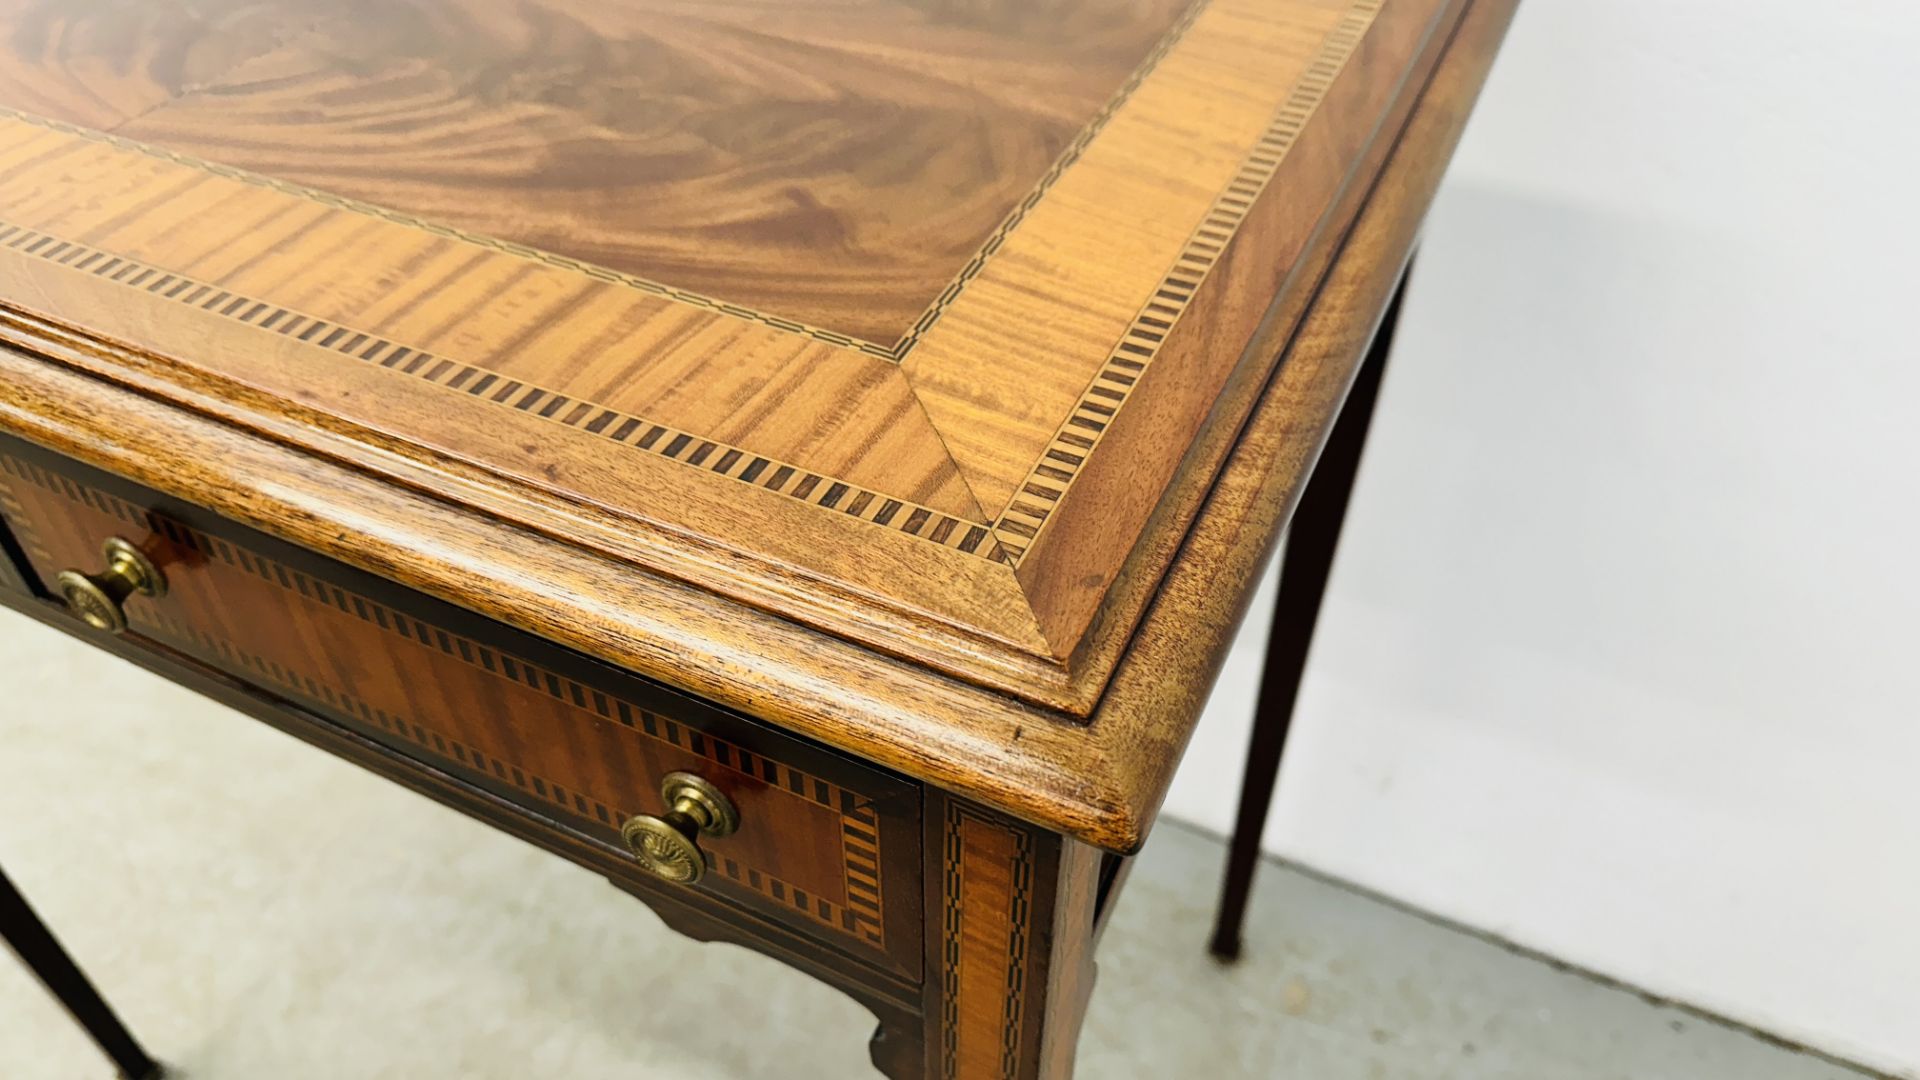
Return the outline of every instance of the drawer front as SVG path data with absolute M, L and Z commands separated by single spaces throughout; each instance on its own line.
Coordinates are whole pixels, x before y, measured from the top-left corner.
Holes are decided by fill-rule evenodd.
M 914 784 L 453 607 L 9 438 L 0 438 L 0 507 L 29 588 L 50 597 L 61 569 L 103 570 L 102 543 L 117 536 L 133 543 L 161 567 L 168 589 L 159 599 L 136 595 L 124 603 L 130 637 L 159 643 L 527 808 L 570 832 L 623 851 L 619 828 L 632 814 L 663 814 L 660 779 L 671 771 L 689 771 L 712 781 L 737 805 L 741 824 L 732 836 L 700 839 L 710 870 L 692 890 L 713 893 L 910 977 L 920 974 L 920 793 Z

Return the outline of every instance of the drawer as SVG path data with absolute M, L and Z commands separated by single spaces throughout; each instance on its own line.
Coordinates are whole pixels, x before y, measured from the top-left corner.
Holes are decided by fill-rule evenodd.
M 517 805 L 556 828 L 624 852 L 620 828 L 634 814 L 663 815 L 662 778 L 672 772 L 691 772 L 719 788 L 736 807 L 740 824 L 731 835 L 699 838 L 708 870 L 690 889 L 751 910 L 895 972 L 917 979 L 920 969 L 920 793 L 916 784 L 517 631 L 10 438 L 0 435 L 0 511 L 20 573 L 13 580 L 43 597 L 55 596 L 61 570 L 102 571 L 104 541 L 117 536 L 142 550 L 166 578 L 164 596 L 132 595 L 124 604 L 128 640 L 161 644 Z

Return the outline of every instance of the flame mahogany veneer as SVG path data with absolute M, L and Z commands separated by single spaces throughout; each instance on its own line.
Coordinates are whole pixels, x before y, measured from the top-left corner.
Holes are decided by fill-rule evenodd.
M 893 1078 L 1067 1077 L 1116 862 L 1143 842 L 1258 575 L 1338 413 L 1515 7 L 1515 0 L 732 0 L 107 3 L 0 2 L 0 595 L 6 603 L 600 872 L 690 935 L 757 947 L 855 996 L 880 1018 L 872 1058 Z M 661 813 L 661 780 L 693 772 L 734 801 L 739 831 L 702 839 L 706 876 L 682 888 L 646 876 L 620 842 L 626 819 Z M 58 603 L 60 571 L 101 572 L 110 536 L 132 541 L 165 572 L 166 595 L 129 597 L 124 637 L 89 632 Z

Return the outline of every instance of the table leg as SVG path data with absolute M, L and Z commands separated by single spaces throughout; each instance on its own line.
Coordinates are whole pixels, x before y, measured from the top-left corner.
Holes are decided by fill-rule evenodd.
M 923 1017 L 924 1067 L 893 1080 L 1066 1080 L 1072 1075 L 1075 1050 L 1093 982 L 1093 939 L 1101 859 L 1097 849 L 1021 823 L 965 801 L 937 795 L 928 802 L 926 907 L 927 969 Z
M 91 1036 L 127 1080 L 156 1080 L 163 1071 L 142 1049 L 4 874 L 0 874 L 0 936 Z
M 1210 948 L 1216 958 L 1230 962 L 1240 957 L 1245 914 L 1282 755 L 1314 631 L 1381 382 L 1388 360 L 1407 284 L 1407 275 L 1403 275 L 1292 519 L 1284 541 L 1278 588 L 1236 824 L 1232 835 L 1221 900 Z

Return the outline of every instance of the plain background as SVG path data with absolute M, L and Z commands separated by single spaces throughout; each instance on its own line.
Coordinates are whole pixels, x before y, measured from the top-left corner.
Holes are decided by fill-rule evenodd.
M 1605 974 L 1887 1070 L 1920 1076 L 1920 536 L 1920 346 L 1915 345 L 1915 191 L 1920 175 L 1920 9 L 1906 0 L 1527 0 L 1434 213 L 1345 536 L 1266 843 L 1274 851 Z M 1223 831 L 1230 823 L 1264 627 L 1241 639 L 1168 806 L 1172 814 Z

